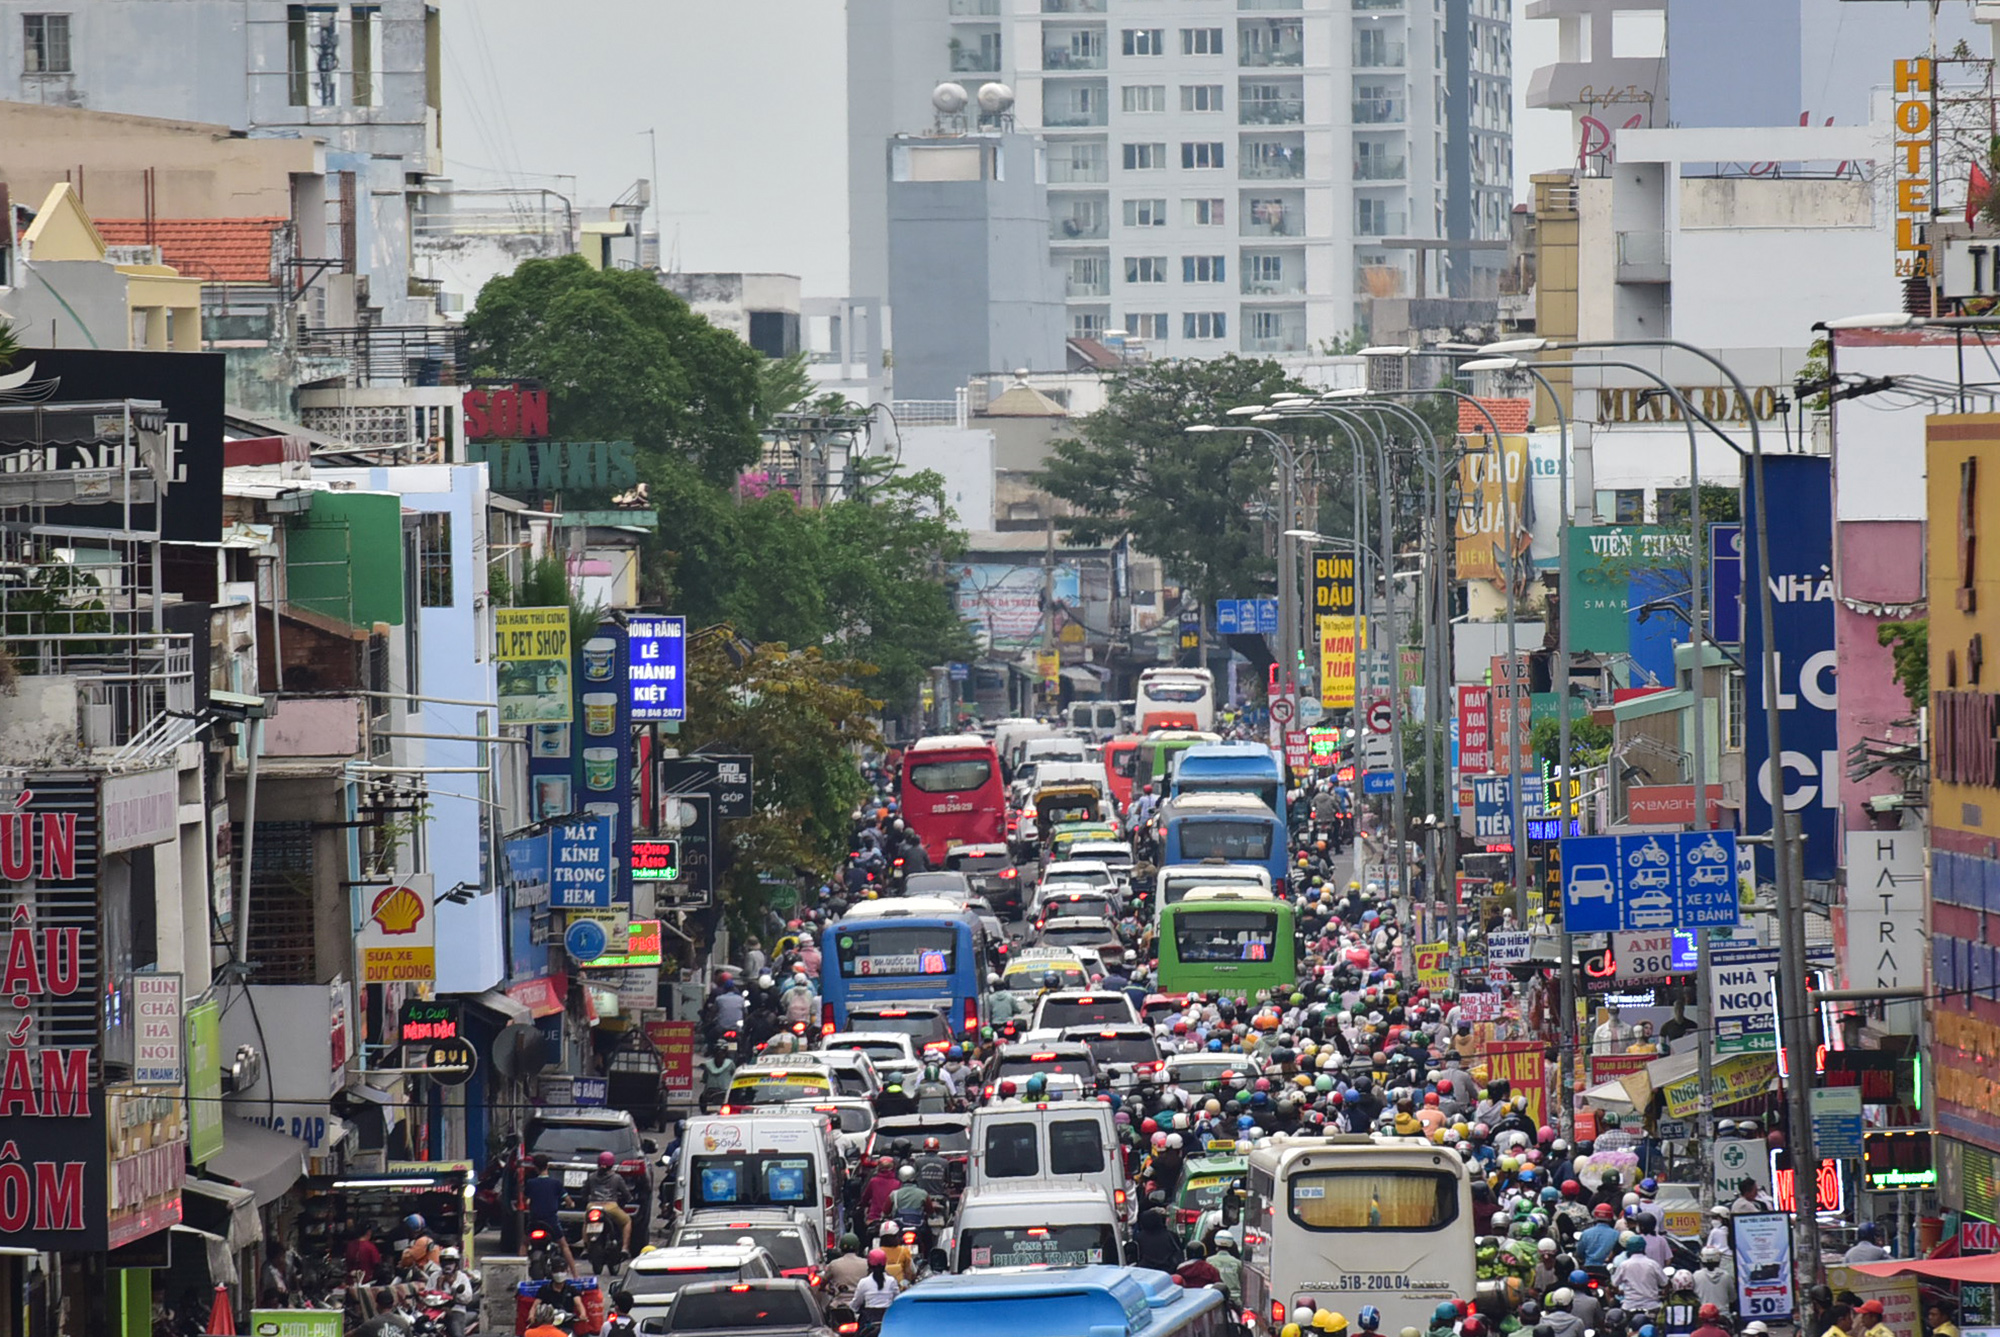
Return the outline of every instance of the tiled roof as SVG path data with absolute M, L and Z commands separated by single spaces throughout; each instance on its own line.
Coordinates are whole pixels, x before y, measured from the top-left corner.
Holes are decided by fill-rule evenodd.
M 180 271 L 183 276 L 213 281 L 267 284 L 272 281 L 272 233 L 288 221 L 278 217 L 209 219 L 155 219 L 152 224 L 153 240 L 161 249 L 164 263 Z M 147 222 L 143 219 L 96 219 L 96 224 L 106 246 L 137 246 L 147 244 Z
M 1503 434 L 1523 434 L 1529 431 L 1532 401 L 1527 399 L 1490 397 L 1478 397 L 1477 403 L 1483 406 Z M 1471 403 L 1461 400 L 1459 404 L 1459 432 L 1464 433 L 1484 433 L 1490 429 L 1486 417 Z

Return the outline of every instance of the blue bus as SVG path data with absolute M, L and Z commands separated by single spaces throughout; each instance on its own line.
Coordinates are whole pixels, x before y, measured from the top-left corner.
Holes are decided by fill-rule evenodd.
M 880 1337 L 933 1337 L 942 1331 L 961 1337 L 1153 1337 L 1224 1337 L 1230 1327 L 1223 1293 L 1214 1287 L 1183 1289 L 1162 1271 L 1097 1264 L 1066 1269 L 936 1276 L 898 1295 L 884 1315 Z
M 1285 773 L 1279 758 L 1269 746 L 1251 741 L 1200 743 L 1181 753 L 1174 763 L 1172 795 L 1203 793 L 1238 793 L 1253 796 L 1272 809 L 1283 823 L 1287 817 Z
M 974 1032 L 980 1027 L 986 953 L 985 932 L 975 914 L 938 897 L 903 897 L 863 902 L 823 930 L 821 972 L 822 1030 L 891 1029 L 908 1031 L 921 1049 L 935 1040 L 935 1028 L 927 1014 L 935 1011 L 952 1033 Z M 882 1009 L 913 1009 L 918 1015 L 885 1024 L 879 1014 Z M 850 1013 L 858 1009 L 869 1013 L 864 1024 L 850 1024 Z
M 1285 896 L 1289 871 L 1286 826 L 1271 808 L 1254 796 L 1241 793 L 1192 793 L 1173 798 L 1161 808 L 1157 819 L 1161 836 L 1161 866 L 1199 862 L 1212 858 L 1262 867 L 1270 873 L 1274 895 Z

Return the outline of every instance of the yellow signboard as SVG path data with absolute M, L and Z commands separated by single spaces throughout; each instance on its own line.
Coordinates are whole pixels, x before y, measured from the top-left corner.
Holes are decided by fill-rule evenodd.
M 500 724 L 565 724 L 573 719 L 572 701 L 570 615 L 567 606 L 494 609 Z
M 1714 1063 L 1711 1072 L 1710 1089 L 1713 1107 L 1720 1108 L 1764 1094 L 1777 1079 L 1777 1058 L 1773 1052 L 1753 1052 L 1738 1054 Z M 1669 1084 L 1662 1089 L 1669 1118 L 1680 1119 L 1699 1111 L 1704 1106 L 1698 1074 Z
M 1419 986 L 1428 989 L 1441 990 L 1450 986 L 1450 972 L 1447 963 L 1450 948 L 1448 942 L 1440 941 L 1420 944 L 1415 948 L 1416 975 Z
M 1524 510 L 1528 469 L 1528 439 L 1524 436 L 1501 436 L 1498 456 L 1484 435 L 1465 436 L 1466 453 L 1460 459 L 1460 502 L 1455 527 L 1455 557 L 1459 579 L 1501 582 L 1504 554 L 1511 552 L 1517 557 L 1527 547 L 1528 531 Z M 1514 532 L 1510 543 L 1507 533 L 1509 519 Z M 1516 563 L 1510 558 L 1504 564 L 1511 569 Z
M 1366 633 L 1366 617 L 1321 617 L 1318 621 L 1320 649 L 1321 702 L 1326 709 L 1352 709 L 1355 703 L 1356 661 L 1359 647 Z

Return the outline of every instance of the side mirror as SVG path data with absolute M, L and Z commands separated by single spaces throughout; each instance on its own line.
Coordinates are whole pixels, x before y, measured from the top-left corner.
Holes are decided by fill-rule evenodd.
M 642 1139 L 641 1146 L 642 1152 L 647 1155 L 657 1154 L 658 1148 L 656 1142 L 650 1138 Z

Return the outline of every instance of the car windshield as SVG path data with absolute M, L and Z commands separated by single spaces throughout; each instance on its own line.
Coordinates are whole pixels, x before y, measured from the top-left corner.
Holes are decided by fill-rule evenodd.
M 1120 995 L 1106 995 L 1087 1001 L 1064 999 L 1051 999 L 1045 1002 L 1037 1021 L 1039 1027 L 1060 1030 L 1073 1026 L 1099 1024 L 1121 1024 L 1130 1022 L 1129 1003 Z
M 619 1154 L 638 1151 L 639 1140 L 635 1129 L 627 1125 L 607 1123 L 557 1123 L 536 1120 L 530 1123 L 526 1138 L 527 1150 L 561 1160 L 586 1156 L 593 1157 L 606 1150 Z
M 988 855 L 955 855 L 947 857 L 947 867 L 953 871 L 967 874 L 999 871 L 1011 866 L 1011 860 L 1005 854 L 992 854 Z
M 835 940 L 840 975 L 847 979 L 889 976 L 942 976 L 951 974 L 956 967 L 958 932 L 948 924 L 921 926 L 838 927 Z
M 1110 901 L 1102 896 L 1064 892 L 1049 897 L 1044 903 L 1042 909 L 1044 916 L 1058 916 L 1100 918 L 1109 919 L 1113 913 Z
M 1106 1038 L 1101 1036 L 1087 1037 L 1082 1040 L 1100 1064 L 1116 1063 L 1123 1064 L 1156 1063 L 1160 1058 L 1157 1046 L 1150 1037 L 1134 1035 Z
M 909 1056 L 906 1050 L 892 1042 L 886 1041 L 839 1041 L 827 1047 L 836 1050 L 859 1052 L 868 1056 L 872 1060 L 908 1060 Z
M 1088 980 L 1082 968 L 1072 963 L 1037 963 L 1029 964 L 1008 974 L 1005 981 L 1006 987 L 1017 992 L 1037 993 L 1043 986 L 1045 975 L 1052 973 L 1058 976 L 1058 988 L 1079 988 L 1087 986 Z
M 1209 1081 L 1218 1080 L 1226 1073 L 1240 1073 L 1251 1071 L 1248 1065 L 1223 1061 L 1204 1061 L 1200 1062 L 1178 1063 L 1172 1065 L 1172 1074 L 1175 1081 L 1190 1088 L 1195 1084 L 1204 1084 Z
M 1039 1059 L 1024 1056 L 1019 1058 L 1001 1057 L 996 1075 L 1000 1078 L 1011 1078 L 1021 1082 L 1035 1074 L 1063 1074 L 1078 1077 L 1087 1083 L 1094 1078 L 1094 1061 L 1087 1057 L 1052 1057 Z
M 817 1199 L 816 1176 L 812 1158 L 804 1155 L 784 1155 L 768 1153 L 735 1153 L 697 1156 L 691 1160 L 692 1208 L 759 1206 L 787 1207 L 813 1204 Z
M 1131 778 L 1135 773 L 1137 758 L 1137 748 L 1121 748 L 1111 754 L 1112 773 L 1121 778 Z
M 668 1317 L 668 1330 L 675 1332 L 732 1329 L 777 1328 L 812 1328 L 820 1325 L 812 1303 L 795 1288 L 753 1287 L 746 1290 L 730 1289 L 689 1293 L 678 1297 Z
M 746 1240 L 765 1249 L 778 1269 L 784 1271 L 807 1267 L 811 1261 L 797 1226 L 759 1225 L 685 1227 L 676 1232 L 673 1241 L 675 1247 L 703 1246 L 734 1246 Z
M 1231 910 L 1181 915 L 1174 926 L 1175 949 L 1182 963 L 1271 961 L 1278 920 L 1276 912 L 1240 911 Z
M 1109 925 L 1102 923 L 1070 926 L 1053 926 L 1038 933 L 1037 942 L 1050 945 L 1077 947 L 1095 947 L 1113 945 L 1118 941 L 1116 935 Z
M 905 894 L 909 896 L 928 896 L 961 900 L 971 893 L 962 874 L 948 872 L 910 875 L 906 880 Z
M 950 1040 L 950 1029 L 943 1019 L 934 1012 L 896 1009 L 882 1012 L 865 1013 L 850 1009 L 849 1014 L 850 1023 L 867 1029 L 907 1034 L 922 1044 Z
M 1018 1226 L 975 1228 L 964 1232 L 959 1240 L 960 1267 L 966 1268 L 1047 1267 L 1056 1268 L 1079 1267 L 1118 1259 L 1114 1230 L 1110 1224 L 1077 1224 L 1058 1226 Z
M 978 758 L 916 763 L 909 768 L 909 784 L 924 793 L 953 793 L 980 789 L 992 777 L 993 769 L 989 760 Z
M 734 1106 L 759 1106 L 823 1100 L 831 1091 L 827 1076 L 823 1073 L 787 1073 L 773 1075 L 761 1074 L 754 1081 L 740 1081 L 731 1087 L 728 1094 L 728 1103 Z
M 1232 1181 L 1230 1176 L 1215 1175 L 1193 1177 L 1182 1186 L 1181 1200 L 1184 1205 L 1204 1210 L 1215 1209 L 1221 1206 Z
M 1154 701 L 1183 703 L 1201 700 L 1210 691 L 1206 686 L 1198 685 L 1181 686 L 1164 683 L 1153 683 L 1145 686 L 1144 695 L 1149 699 Z
M 913 1151 L 922 1148 L 927 1139 L 934 1137 L 939 1141 L 939 1152 L 946 1154 L 969 1152 L 970 1146 L 969 1125 L 938 1122 L 914 1123 L 905 1121 L 885 1120 L 877 1125 L 875 1143 L 879 1155 L 886 1149 L 892 1149 L 897 1140 L 906 1141 Z

